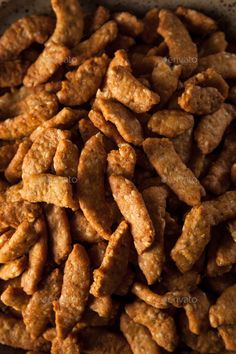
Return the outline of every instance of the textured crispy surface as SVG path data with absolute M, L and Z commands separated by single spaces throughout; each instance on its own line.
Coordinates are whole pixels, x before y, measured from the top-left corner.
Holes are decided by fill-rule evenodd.
M 199 57 L 204 57 L 209 55 L 214 54 L 225 51 L 228 45 L 228 41 L 227 43 L 225 36 L 225 33 L 220 31 L 219 31 L 212 33 L 206 40 L 201 43 L 199 50 Z
M 236 325 L 232 326 L 229 326 L 225 325 L 227 326 L 222 326 L 218 328 L 219 333 L 223 340 L 225 345 L 226 350 L 230 350 L 235 351 L 236 349 Z
M 134 15 L 128 12 L 123 11 L 125 12 L 120 12 L 114 13 L 112 18 L 115 20 L 118 25 L 119 31 L 124 34 L 130 36 L 135 37 L 141 34 L 143 31 L 144 26 L 142 21 L 140 20 Z
M 29 300 L 29 298 L 24 292 L 21 288 L 12 286 L 13 285 L 9 285 L 2 293 L 1 296 L 1 300 L 5 305 L 13 308 L 14 310 L 22 312 L 22 311 L 25 307 L 27 304 Z
M 216 30 L 218 26 L 215 20 L 199 11 L 181 6 L 177 6 L 176 13 L 180 18 L 186 24 L 189 29 L 195 33 L 200 34 L 205 34 L 203 35 L 209 34 L 216 31 Z
M 7 167 L 9 163 L 10 163 L 16 152 L 19 145 L 16 143 L 14 144 L 7 144 L 0 147 L 0 171 L 4 171 Z
M 90 30 L 91 32 L 95 32 L 97 30 L 109 20 L 110 16 L 110 10 L 105 7 L 101 5 L 99 6 L 98 6 L 93 15 L 93 17 L 90 26 Z
M 94 135 L 95 135 L 100 132 L 99 131 L 92 122 L 92 121 L 86 118 L 82 118 L 78 123 L 78 127 L 80 135 L 84 143 L 88 140 Z
M 218 247 L 216 255 L 216 262 L 218 266 L 222 267 L 226 267 L 231 266 L 235 263 L 236 263 L 236 243 L 232 237 L 227 233 L 226 232 L 223 236 L 221 241 Z
M 74 214 L 70 221 L 71 229 L 72 236 L 73 240 L 81 242 L 94 243 L 101 241 L 101 237 L 97 232 L 90 224 L 83 214 L 80 210 L 79 210 L 74 213 Z
M 61 339 L 57 337 L 52 341 L 51 353 L 54 354 L 79 354 L 81 353 L 80 348 L 79 341 L 76 334 L 71 333 L 65 339 Z
M 26 268 L 27 260 L 25 256 L 23 256 L 14 260 L 10 261 L 9 261 L 5 264 L 1 266 L 0 267 L 0 279 L 2 279 L 6 281 L 17 277 L 21 275 L 25 269 Z
M 205 57 L 199 59 L 199 64 L 197 70 L 200 72 L 210 67 L 211 68 L 215 69 L 219 74 L 221 74 L 224 79 L 234 79 L 236 76 L 235 64 L 236 60 L 236 56 L 235 54 L 223 51 L 215 54 L 209 55 Z
M 174 145 L 174 147 L 177 153 L 185 164 L 187 164 L 189 161 L 190 160 L 193 142 L 193 129 L 189 129 L 182 134 L 172 139 L 172 141 Z
M 158 37 L 157 28 L 158 28 L 159 20 L 159 10 L 156 8 L 154 8 L 147 11 L 143 19 L 144 28 L 142 34 L 142 38 L 146 44 L 153 44 Z
M 71 141 L 67 139 L 64 139 L 59 141 L 57 147 L 53 160 L 53 164 L 56 174 L 57 175 L 71 177 L 75 177 L 77 174 L 78 165 L 79 161 L 79 151 L 76 145 L 71 142 Z
M 107 159 L 108 163 L 107 170 L 108 175 L 120 175 L 126 178 L 131 179 L 133 178 L 136 161 L 136 155 L 135 151 L 130 144 L 122 144 L 119 146 L 119 150 L 112 150 L 108 155 Z
M 0 88 L 4 88 L 17 86 L 22 84 L 24 76 L 25 76 L 27 70 L 30 65 L 30 61 L 24 61 L 20 59 L 15 59 L 17 60 L 7 61 L 1 63 L 0 72 Z

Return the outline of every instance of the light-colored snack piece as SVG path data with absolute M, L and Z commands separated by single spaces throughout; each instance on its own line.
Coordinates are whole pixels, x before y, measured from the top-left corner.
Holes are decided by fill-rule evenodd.
M 178 65 L 182 65 L 182 77 L 186 78 L 190 76 L 192 72 L 196 69 L 198 61 L 197 47 L 193 42 L 187 30 L 183 24 L 174 13 L 170 12 L 172 11 L 162 9 L 159 13 L 159 20 L 158 33 L 163 36 L 166 43 L 169 49 L 171 61 Z
M 236 113 L 233 106 L 229 104 L 223 104 L 220 109 L 213 113 L 202 117 L 196 128 L 194 132 L 194 137 L 199 149 L 200 149 L 203 154 L 209 154 L 219 145 L 226 130 L 234 118 Z
M 77 334 L 75 333 L 70 333 L 65 339 L 61 339 L 57 337 L 53 339 L 52 343 L 51 352 L 53 354 L 79 354 L 81 353 L 80 346 Z
M 224 326 L 220 326 L 218 329 L 219 333 L 222 338 L 223 339 L 226 350 L 231 351 L 236 351 L 236 325 L 230 326 L 231 325 L 228 325 Z
M 115 125 L 118 131 L 123 138 L 126 142 L 131 143 L 135 145 L 140 145 L 143 140 L 143 136 L 141 124 L 134 114 L 128 110 L 128 109 L 118 102 L 112 101 L 113 100 L 98 99 L 98 105 L 105 119 L 105 120 L 109 121 Z
M 109 20 L 110 16 L 110 12 L 109 9 L 101 5 L 99 6 L 98 6 L 93 15 L 93 17 L 89 28 L 91 33 L 96 31 Z
M 140 268 L 145 276 L 148 284 L 153 284 L 156 280 L 160 278 L 163 266 L 165 260 L 164 247 L 165 216 L 167 192 L 165 188 L 153 186 L 145 189 L 142 193 L 142 195 L 155 230 L 155 237 L 153 243 L 150 248 L 146 250 L 138 256 L 138 264 Z
M 158 36 L 157 30 L 159 22 L 159 9 L 157 8 L 152 8 L 146 12 L 144 17 L 143 20 L 144 27 L 141 36 L 144 42 L 148 44 L 154 44 L 159 35 Z
M 83 18 L 83 14 L 79 2 L 75 0 L 52 0 L 51 3 L 53 9 L 56 15 L 56 26 L 52 35 L 46 44 L 46 46 L 50 46 L 52 43 L 61 44 L 66 45 L 64 46 L 72 47 L 79 43 L 82 37 L 83 33 L 84 23 Z
M 54 308 L 56 319 L 57 336 L 60 338 L 65 338 L 72 329 L 76 323 L 80 320 L 85 308 L 89 294 L 90 278 L 90 265 L 88 256 L 83 246 L 76 244 L 73 249 L 68 258 L 65 265 L 61 295 L 58 301 L 54 302 Z
M 187 205 L 195 205 L 199 203 L 204 192 L 203 188 L 190 169 L 187 168 L 178 155 L 175 150 L 173 144 L 170 140 L 163 138 L 164 139 L 152 138 L 148 138 L 144 141 L 143 146 L 144 150 L 153 166 L 161 177 L 178 196 L 180 200 L 184 201 Z
M 236 323 L 236 308 L 235 304 L 236 300 L 235 294 L 236 290 L 236 285 L 234 284 L 234 285 L 229 287 L 225 289 L 221 295 L 220 295 L 215 304 L 210 307 L 209 314 L 210 323 L 213 328 L 220 327 L 218 326 L 225 325 L 235 325 Z
M 120 328 L 128 342 L 130 346 L 133 353 L 134 354 L 143 354 L 147 353 L 152 354 L 160 354 L 161 352 L 159 348 L 155 342 L 152 338 L 151 334 L 148 329 L 144 326 L 140 324 L 136 323 L 125 313 L 124 312 L 121 316 L 120 321 Z
M 15 87 L 22 84 L 23 80 L 29 66 L 30 66 L 30 62 L 22 59 L 17 59 L 15 60 L 2 62 L 1 64 L 0 71 L 0 88 Z
M 148 128 L 153 132 L 164 136 L 169 138 L 173 138 L 183 133 L 187 130 L 193 128 L 194 122 L 193 116 L 184 112 L 180 110 L 160 110 L 153 114 L 148 122 Z
M 151 246 L 154 240 L 155 236 L 155 232 L 154 227 L 149 215 L 142 196 L 132 182 L 122 176 L 110 176 L 109 181 L 113 196 L 119 208 L 121 213 L 130 225 L 132 235 L 134 239 L 134 243 L 137 250 L 138 254 L 142 254 L 147 248 Z
M 209 55 L 205 57 L 199 59 L 199 64 L 197 69 L 199 73 L 200 72 L 205 70 L 208 68 L 212 68 L 221 75 L 225 79 L 235 79 L 236 77 L 235 62 L 236 64 L 236 54 L 227 52 L 223 51 L 225 52 L 220 52 L 215 54 Z
M 199 49 L 199 57 L 203 57 L 221 52 L 225 51 L 228 45 L 228 41 L 227 43 L 225 36 L 225 33 L 220 31 L 218 31 L 213 33 L 207 38 L 207 39 L 200 44 Z
M 27 305 L 23 311 L 23 320 L 26 326 L 27 331 L 28 331 L 33 339 L 39 337 L 45 330 L 47 325 L 52 318 L 53 314 L 53 307 L 52 302 L 57 299 L 60 295 L 62 283 L 62 277 L 61 273 L 59 269 L 55 269 L 44 281 L 39 290 L 34 293 L 30 299 Z
M 190 160 L 193 143 L 193 130 L 191 127 L 190 129 L 186 131 L 182 134 L 172 139 L 173 144 L 175 149 L 177 153 L 185 164 L 188 164 L 189 160 Z
M 116 289 L 119 285 L 127 270 L 129 256 L 130 242 L 130 237 L 129 228 L 128 224 L 124 221 L 122 221 L 114 233 L 110 237 L 109 242 L 104 255 L 101 266 L 93 272 L 93 276 L 94 280 L 90 290 L 90 293 L 97 297 L 111 295 Z
M 232 166 L 231 171 L 231 179 L 234 185 L 236 185 L 236 164 L 235 162 Z
M 216 31 L 218 26 L 215 20 L 208 16 L 203 13 L 193 9 L 184 7 L 185 6 L 178 6 L 176 10 L 176 13 L 180 18 L 187 26 L 190 30 L 197 34 L 202 34 L 204 35 L 209 34 Z
M 72 188 L 67 177 L 57 176 L 49 174 L 41 174 L 37 175 L 31 175 L 24 179 L 23 188 L 21 191 L 22 199 L 35 203 L 41 202 L 45 202 L 49 204 L 53 204 L 59 207 L 71 208 L 71 209 L 75 210 L 78 208 L 78 204 L 73 198 Z
M 80 210 L 76 210 L 74 214 L 70 220 L 71 230 L 71 234 L 74 241 L 90 243 L 96 243 L 102 240 L 102 239 L 94 228 L 93 228 Z
M 5 264 L 0 266 L 0 279 L 7 281 L 7 280 L 15 278 L 21 275 L 25 269 L 27 264 L 27 260 L 26 256 L 22 256 L 22 257 L 16 259 L 8 262 Z
M 112 175 L 121 175 L 126 178 L 131 179 L 133 178 L 135 166 L 136 164 L 136 155 L 135 151 L 130 144 L 121 144 L 118 150 L 112 150 L 108 155 L 107 159 L 108 163 L 107 172 L 109 176 Z
M 216 262 L 218 266 L 223 267 L 232 266 L 235 262 L 236 264 L 236 242 L 234 242 L 233 238 L 226 232 L 225 232 L 218 246 L 218 248 L 216 254 Z
M 92 136 L 97 134 L 99 131 L 95 126 L 90 119 L 84 118 L 82 118 L 78 123 L 78 127 L 80 135 L 81 136 L 84 143 L 89 140 Z
M 108 240 L 111 233 L 110 228 L 110 220 L 111 218 L 105 194 L 104 180 L 106 168 L 106 162 L 107 156 L 102 136 L 99 134 L 90 138 L 86 143 L 81 153 L 78 168 L 78 197 L 80 206 L 85 216 L 91 225 L 98 233 L 100 235 Z M 103 213 L 105 209 L 107 213 Z
M 109 60 L 106 54 L 101 55 L 103 56 L 88 59 L 74 72 L 68 72 L 66 75 L 67 80 L 62 82 L 61 90 L 57 93 L 57 97 L 62 104 L 71 106 L 80 105 L 90 100 L 95 94 L 101 84 L 107 68 Z
M 13 143 L 15 144 L 6 144 L 2 146 L 0 146 L 0 170 L 1 172 L 5 170 L 11 161 L 15 154 L 19 145 L 18 143 Z
M 16 231 L 13 229 L 11 229 L 6 231 L 2 233 L 1 232 L 0 243 L 0 249 L 8 240 L 9 242 L 9 240 L 14 233 Z
M 53 260 L 54 258 L 55 263 L 60 264 L 65 260 L 71 251 L 71 246 L 72 240 L 71 242 L 70 226 L 66 211 L 64 208 L 61 208 L 54 205 L 45 205 L 45 209 L 47 224 L 50 232 L 49 234 L 49 238 L 52 250 Z
M 159 95 L 155 93 L 148 88 L 144 85 L 137 79 L 125 68 L 121 66 L 116 66 L 110 70 L 107 80 L 107 85 L 112 97 L 132 110 L 137 113 L 143 113 L 149 111 L 153 105 L 158 104 L 160 100 Z
M 6 289 L 2 292 L 1 297 L 1 301 L 7 306 L 11 307 L 17 311 L 23 312 L 22 311 L 26 306 L 29 300 L 29 298 L 21 288 L 12 286 L 13 285 L 8 285 Z
M 86 40 L 80 43 L 72 49 L 72 57 L 69 63 L 72 66 L 76 66 L 81 64 L 87 59 L 98 53 L 104 49 L 110 43 L 117 37 L 118 31 L 117 24 L 113 21 L 108 21 L 103 25 Z
M 151 334 L 154 341 L 161 347 L 169 351 L 174 351 L 175 347 L 177 346 L 178 340 L 174 321 L 172 317 L 166 313 L 151 306 L 142 301 L 139 300 L 125 306 L 125 310 L 128 315 L 133 321 L 146 327 L 147 327 Z
M 26 87 L 36 86 L 43 83 L 47 81 L 66 60 L 70 56 L 70 52 L 68 48 L 62 45 L 52 43 L 45 47 L 44 51 L 40 54 L 36 61 L 29 67 L 25 76 L 23 82 Z
M 79 151 L 76 145 L 71 142 L 72 141 L 68 139 L 64 139 L 59 141 L 57 147 L 53 160 L 53 164 L 56 175 L 71 177 L 75 177 L 77 175 L 77 171 L 79 160 Z
M 228 229 L 232 238 L 234 241 L 235 243 L 236 241 L 236 219 L 233 219 L 229 221 L 227 225 L 228 227 Z
M 3 34 L 0 39 L 0 60 L 3 61 L 9 60 L 16 57 L 25 49 L 29 47 L 32 43 L 36 42 L 42 44 L 44 43 L 52 32 L 53 31 L 54 23 L 53 19 L 48 16 L 36 16 L 38 15 L 29 17 L 27 16 L 20 19 L 13 23 Z
M 116 22 L 118 24 L 118 28 L 121 33 L 134 37 L 139 36 L 143 31 L 144 26 L 142 21 L 139 19 L 134 15 L 128 12 L 122 11 L 124 12 L 118 12 L 114 13 L 112 17 Z

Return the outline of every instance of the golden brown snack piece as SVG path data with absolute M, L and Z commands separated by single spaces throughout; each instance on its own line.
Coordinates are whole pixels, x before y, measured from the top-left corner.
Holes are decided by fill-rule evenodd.
M 173 144 L 175 149 L 177 153 L 185 164 L 186 164 L 189 162 L 191 155 L 192 148 L 193 142 L 193 130 L 191 127 L 190 129 L 186 131 L 182 134 L 172 139 Z
M 52 32 L 53 31 L 54 23 L 53 19 L 47 16 L 36 16 L 38 15 L 29 17 L 27 16 L 20 19 L 13 23 L 3 34 L 0 39 L 0 61 L 4 61 L 9 60 L 16 57 L 25 49 L 29 47 L 32 43 L 36 42 L 42 44 L 44 43 Z
M 161 347 L 162 347 L 168 351 L 173 351 L 177 345 L 178 339 L 175 326 L 174 321 L 172 317 L 166 313 L 151 306 L 142 301 L 137 300 L 131 304 L 126 305 L 125 310 L 129 317 L 135 322 L 144 326 L 148 328 L 151 333 L 153 340 Z
M 116 22 L 118 25 L 119 31 L 124 34 L 133 37 L 140 35 L 143 31 L 144 26 L 142 21 L 132 14 L 124 11 L 125 12 L 120 12 L 114 13 L 112 17 Z
M 203 57 L 221 52 L 225 51 L 228 45 L 228 41 L 227 43 L 225 36 L 225 33 L 220 31 L 219 31 L 212 33 L 207 39 L 200 44 L 199 51 L 199 57 Z
M 135 151 L 130 144 L 120 144 L 119 149 L 120 150 L 112 150 L 108 155 L 107 159 L 108 163 L 107 172 L 109 176 L 112 175 L 121 175 L 126 178 L 131 179 L 133 178 L 135 166 L 136 164 L 136 155 Z
M 78 127 L 80 135 L 81 136 L 84 143 L 89 140 L 92 136 L 97 134 L 99 131 L 92 122 L 92 121 L 86 118 L 82 118 L 78 123 Z
M 26 256 L 22 256 L 22 257 L 16 259 L 8 262 L 5 264 L 0 266 L 0 279 L 5 280 L 6 282 L 6 280 L 15 278 L 21 275 L 25 269 L 27 264 L 27 260 Z
M 199 59 L 199 64 L 197 69 L 199 73 L 200 72 L 205 70 L 208 68 L 212 68 L 221 75 L 225 79 L 235 79 L 236 77 L 235 62 L 236 64 L 236 55 L 232 53 L 226 52 L 218 52 L 220 53 L 213 54 Z
M 17 311 L 23 312 L 22 311 L 25 307 L 27 304 L 29 300 L 29 298 L 24 292 L 21 288 L 15 287 L 11 285 L 9 285 L 4 291 L 1 295 L 1 301 L 7 306 L 11 307 Z
M 194 270 L 188 271 L 183 274 L 175 270 L 174 271 L 170 271 L 164 272 L 165 277 L 163 282 L 166 288 L 170 291 L 176 291 L 180 290 L 191 291 L 195 289 L 200 282 L 201 278 L 199 274 Z
M 28 331 L 33 339 L 39 337 L 45 330 L 47 325 L 52 318 L 53 314 L 53 307 L 52 302 L 57 299 L 60 295 L 62 283 L 62 276 L 59 269 L 55 269 L 45 280 L 38 291 L 35 292 L 30 299 L 26 307 L 23 311 L 23 320 L 26 326 L 27 331 Z
M 144 27 L 143 30 L 142 35 L 141 35 L 144 42 L 148 44 L 152 44 L 155 42 L 159 35 L 158 36 L 157 30 L 159 22 L 159 9 L 157 8 L 152 8 L 146 12 L 144 17 L 143 20 Z
M 229 350 L 236 351 L 236 325 L 232 326 L 220 326 L 218 329 L 219 333 L 222 338 L 223 339 L 226 350 L 231 351 Z
M 174 148 L 173 144 L 170 140 L 163 138 L 164 139 L 152 138 L 148 138 L 144 141 L 143 146 L 144 150 L 148 157 L 150 161 L 158 173 L 175 193 L 178 195 L 179 199 L 183 201 L 189 205 L 195 205 L 199 203 L 204 192 L 203 188 L 198 181 L 191 171 L 186 166 L 181 160 Z
M 46 44 L 46 46 L 50 46 L 52 43 L 61 44 L 66 45 L 64 46 L 72 47 L 79 43 L 83 34 L 84 23 L 82 11 L 79 2 L 75 0 L 52 0 L 51 3 L 53 9 L 56 15 L 57 20 L 55 29 L 52 35 Z
M 91 33 L 96 31 L 109 20 L 110 16 L 110 11 L 106 7 L 99 5 L 101 6 L 98 6 L 93 15 L 93 17 L 89 29 Z
M 134 322 L 127 314 L 123 313 L 121 316 L 120 321 L 120 328 L 128 342 L 130 346 L 133 353 L 134 354 L 143 354 L 147 353 L 152 354 L 160 354 L 161 352 L 154 340 L 152 338 L 151 334 L 147 328 L 142 325 L 139 324 Z
M 49 204 L 53 204 L 60 207 L 70 208 L 74 210 L 78 209 L 78 204 L 73 198 L 72 188 L 67 177 L 57 176 L 49 174 L 41 174 L 37 175 L 31 175 L 24 179 L 23 188 L 21 191 L 22 199 L 36 203 L 41 202 L 45 202 Z
M 228 228 L 231 236 L 235 243 L 236 241 L 236 219 L 233 219 L 229 221 L 228 224 Z
M 76 145 L 71 142 L 71 140 L 65 139 L 59 141 L 57 147 L 53 160 L 53 164 L 56 175 L 71 177 L 73 177 L 77 175 L 77 171 L 79 160 L 79 151 Z
M 102 239 L 94 228 L 92 227 L 83 214 L 80 210 L 77 210 L 74 214 L 70 220 L 71 230 L 72 237 L 74 241 L 84 242 L 91 243 L 96 243 L 102 240 Z
M 135 145 L 139 145 L 143 142 L 142 129 L 141 124 L 134 114 L 128 110 L 128 109 L 118 102 L 112 101 L 113 100 L 98 99 L 98 105 L 105 119 L 105 120 L 109 121 L 115 125 L 118 131 L 124 140 Z
M 80 348 L 78 337 L 76 334 L 77 333 L 70 333 L 65 339 L 61 339 L 57 337 L 52 341 L 51 353 L 54 354 L 79 354 L 81 353 Z
M 202 117 L 194 133 L 194 137 L 199 149 L 200 149 L 203 154 L 208 154 L 212 152 L 220 143 L 225 132 L 227 128 L 235 117 L 235 111 L 233 106 L 229 104 L 223 104 L 220 109 L 212 114 Z
M 81 153 L 78 168 L 78 197 L 81 208 L 85 216 L 91 225 L 98 233 L 98 234 L 108 240 L 111 233 L 110 228 L 110 219 L 111 219 L 109 210 L 107 209 L 108 205 L 105 198 L 104 179 L 106 168 L 106 162 L 107 156 L 104 145 L 102 136 L 98 134 L 89 139 L 86 143 Z M 107 210 L 106 214 L 103 210 Z
M 236 300 L 235 294 L 236 290 L 236 285 L 234 285 L 224 290 L 224 292 L 220 295 L 215 304 L 210 307 L 209 313 L 209 317 L 211 326 L 215 328 L 220 326 L 223 325 L 235 325 L 236 323 L 236 308 L 235 304 Z
M 121 66 L 116 66 L 110 70 L 107 80 L 107 85 L 112 97 L 132 110 L 137 113 L 143 113 L 149 111 L 153 105 L 158 104 L 160 100 L 159 95 L 153 92 L 132 75 L 127 69 Z
M 54 308 L 56 319 L 57 336 L 60 338 L 65 338 L 77 322 L 80 320 L 85 308 L 89 294 L 90 278 L 90 270 L 89 259 L 83 246 L 76 244 L 73 249 L 68 258 L 65 265 L 61 295 L 58 301 L 54 303 Z
M 151 247 L 138 256 L 138 264 L 140 268 L 145 276 L 148 284 L 153 284 L 160 277 L 162 270 L 165 258 L 164 249 L 164 241 L 165 219 L 165 214 L 167 193 L 166 189 L 162 187 L 157 187 L 153 186 L 148 188 L 143 191 L 142 195 L 155 230 L 155 238 Z
M 72 49 L 72 57 L 69 63 L 72 66 L 76 66 L 81 64 L 87 59 L 98 53 L 104 49 L 111 42 L 116 38 L 118 32 L 117 25 L 114 21 L 108 21 L 95 32 L 86 40 L 80 43 Z
M 54 258 L 55 263 L 60 264 L 65 260 L 71 251 L 71 241 L 70 226 L 68 218 L 65 209 L 58 207 L 54 205 L 45 205 L 45 210 L 47 223 L 50 233 L 50 242 L 52 250 L 53 260 Z
M 192 41 L 190 36 L 188 32 L 182 23 L 175 14 L 168 10 L 164 10 L 162 9 L 159 13 L 159 20 L 158 33 L 163 36 L 166 43 L 169 49 L 170 58 L 173 63 L 182 65 L 182 76 L 185 78 L 190 76 L 197 66 L 198 60 L 197 47 Z
M 231 179 L 234 185 L 236 185 L 236 164 L 235 162 L 232 166 L 231 171 Z
M 197 34 L 202 34 L 204 35 L 209 34 L 216 31 L 218 26 L 215 20 L 201 12 L 188 8 L 182 6 L 178 6 L 176 10 L 176 13 L 180 18 L 187 26 L 190 30 Z
M 0 171 L 4 171 L 7 167 L 9 163 L 10 163 L 16 152 L 19 145 L 18 143 L 13 143 L 15 144 L 8 144 L 1 146 L 0 147 Z
M 218 248 L 216 254 L 216 262 L 218 266 L 223 267 L 232 266 L 235 262 L 236 264 L 236 244 L 230 235 L 226 232 L 225 232 L 219 244 L 218 243 Z
M 36 86 L 47 81 L 56 71 L 66 60 L 70 56 L 70 52 L 68 48 L 62 45 L 52 43 L 45 47 L 44 51 L 40 54 L 36 61 L 29 67 L 25 76 L 23 82 L 26 87 Z
M 78 105 L 85 103 L 94 96 L 101 84 L 107 68 L 109 60 L 106 54 L 104 54 L 100 57 L 95 57 L 87 60 L 74 72 L 68 72 L 66 75 L 67 80 L 62 82 L 61 90 L 57 93 L 57 97 L 62 104 L 71 106 Z
M 173 138 L 183 133 L 188 129 L 193 128 L 194 122 L 193 116 L 182 111 L 174 110 L 160 110 L 153 114 L 148 122 L 148 127 L 151 131 L 160 135 L 163 135 L 169 138 Z
M 154 240 L 155 235 L 155 231 L 141 194 L 138 191 L 133 183 L 127 179 L 122 176 L 110 176 L 109 181 L 113 196 L 121 212 L 124 217 L 129 223 L 131 228 L 131 232 L 134 239 L 134 243 L 137 250 L 138 254 L 142 254 L 147 248 L 151 246 Z
M 0 87 L 3 88 L 12 87 L 17 86 L 22 84 L 23 80 L 29 66 L 30 66 L 30 62 L 21 59 L 17 59 L 15 60 L 2 62 L 1 64 L 0 71 Z
M 114 303 L 112 300 L 111 296 L 107 295 L 109 296 L 95 297 L 94 296 L 90 302 L 89 308 L 98 314 L 99 316 L 104 318 L 108 318 L 112 317 L 113 313 L 112 314 L 113 309 L 113 305 Z
M 129 256 L 130 242 L 130 237 L 128 224 L 124 221 L 122 221 L 114 233 L 110 237 L 108 245 L 106 249 L 102 263 L 100 267 L 93 272 L 93 276 L 94 280 L 90 290 L 90 293 L 97 297 L 110 295 L 114 292 L 121 282 L 127 270 Z

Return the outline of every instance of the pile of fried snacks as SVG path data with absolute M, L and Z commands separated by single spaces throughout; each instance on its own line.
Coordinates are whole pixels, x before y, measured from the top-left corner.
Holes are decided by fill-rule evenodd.
M 236 46 L 229 43 L 215 20 L 198 11 L 180 6 L 174 10 L 152 8 L 142 18 L 126 11 L 114 12 L 100 5 L 93 14 L 83 13 L 78 0 L 50 0 L 54 15 L 37 15 L 24 17 L 11 24 L 0 37 L 0 344 L 25 350 L 29 354 L 159 354 L 236 353 L 236 125 Z

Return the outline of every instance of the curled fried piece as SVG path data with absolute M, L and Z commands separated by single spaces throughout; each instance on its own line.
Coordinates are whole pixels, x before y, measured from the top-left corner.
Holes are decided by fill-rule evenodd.
M 112 191 L 113 196 L 121 212 L 124 217 L 129 223 L 131 228 L 131 232 L 134 239 L 134 243 L 137 250 L 138 254 L 142 254 L 147 248 L 151 246 L 154 240 L 155 235 L 155 231 L 141 194 L 138 191 L 133 183 L 127 179 L 122 176 L 113 176 L 115 175 L 109 177 L 110 186 Z
M 236 351 L 236 325 L 232 326 L 228 325 L 224 326 L 220 326 L 218 329 L 219 333 L 222 338 L 223 339 L 226 350 L 230 351 Z
M 180 200 L 182 200 L 189 205 L 195 205 L 199 203 L 203 194 L 203 188 L 198 181 L 191 171 L 186 166 L 181 160 L 175 150 L 172 142 L 167 139 L 148 138 L 144 141 L 143 146 L 144 150 L 153 166 L 161 177 L 178 196 Z
M 122 221 L 114 233 L 110 237 L 109 242 L 104 255 L 101 266 L 93 272 L 94 281 L 91 287 L 90 291 L 95 297 L 111 295 L 114 292 L 121 282 L 127 270 L 129 255 L 130 239 L 129 228 L 126 222 Z
M 236 295 L 235 297 L 236 289 L 236 284 L 225 289 L 221 295 L 220 295 L 215 304 L 210 307 L 209 313 L 209 317 L 211 326 L 215 328 L 220 326 L 223 325 L 235 325 L 236 323 Z
M 64 139 L 59 141 L 53 160 L 53 165 L 57 176 L 58 175 L 72 177 L 76 176 L 77 175 L 77 171 L 79 159 L 79 152 L 77 146 L 67 139 Z
M 116 22 L 118 25 L 119 31 L 124 34 L 127 35 L 134 37 L 140 35 L 143 31 L 144 26 L 142 21 L 140 20 L 134 15 L 128 12 L 118 12 L 113 14 L 113 18 Z
M 133 177 L 136 161 L 136 155 L 135 151 L 130 144 L 122 144 L 119 146 L 119 150 L 112 150 L 108 155 L 107 159 L 108 163 L 107 172 L 109 176 L 112 175 L 121 175 L 126 178 L 130 179 L 134 178 Z
M 25 60 L 19 59 L 15 59 L 17 60 L 10 61 L 6 61 L 1 63 L 0 72 L 0 88 L 11 87 L 17 86 L 22 84 L 23 80 L 29 66 L 30 66 L 30 62 Z
M 90 279 L 90 268 L 88 256 L 83 246 L 76 244 L 73 249 L 68 258 L 65 265 L 61 295 L 58 301 L 54 303 L 54 308 L 56 319 L 57 336 L 60 338 L 65 338 L 77 322 L 80 320 L 86 305 L 89 293 Z
M 182 6 L 178 6 L 176 10 L 176 13 L 181 20 L 186 24 L 190 31 L 191 31 L 197 34 L 202 34 L 204 35 L 209 34 L 216 31 L 217 29 L 217 24 L 215 20 L 199 11 L 188 8 Z
M 199 64 L 197 69 L 199 73 L 200 72 L 205 70 L 208 68 L 212 68 L 221 75 L 225 79 L 235 79 L 236 77 L 235 62 L 236 64 L 236 54 L 225 52 L 218 52 L 220 53 L 213 54 L 199 59 Z
M 171 61 L 175 64 L 179 64 L 183 66 L 182 76 L 185 78 L 190 76 L 197 66 L 198 61 L 198 57 L 196 45 L 192 41 L 190 36 L 188 32 L 182 23 L 175 14 L 168 10 L 162 9 L 159 13 L 159 20 L 158 33 L 163 36 L 166 43 L 169 49 Z
M 20 257 L 12 261 L 10 261 L 0 267 L 0 279 L 2 279 L 6 281 L 17 277 L 21 275 L 25 269 L 26 268 L 27 260 L 25 256 Z

